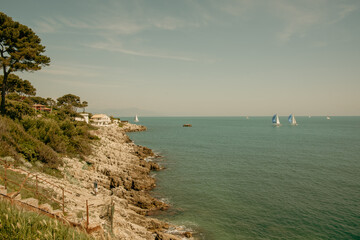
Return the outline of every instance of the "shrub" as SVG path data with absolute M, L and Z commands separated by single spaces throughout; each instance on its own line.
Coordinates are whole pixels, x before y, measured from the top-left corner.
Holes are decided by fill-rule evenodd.
M 58 221 L 42 215 L 32 212 L 26 212 L 4 201 L 0 201 L 0 239 L 70 239 L 80 239 L 78 240 L 94 239 L 89 235 L 88 235 Z
M 6 154 L 17 157 L 22 156 L 28 161 L 33 162 L 39 160 L 45 164 L 49 167 L 54 168 L 62 164 L 61 160 L 58 157 L 54 150 L 39 140 L 30 135 L 26 132 L 21 124 L 17 123 L 10 119 L 5 117 L 0 117 L 0 138 L 2 142 L 2 146 L 6 146 L 1 150 L 1 155 L 6 155 Z
M 19 101 L 7 100 L 6 103 L 6 115 L 10 117 L 10 118 L 14 120 L 17 119 L 22 119 L 22 117 L 26 115 L 30 116 L 35 115 L 34 110 L 26 103 Z
M 90 144 L 91 140 L 98 139 L 89 133 L 89 125 L 83 122 L 74 122 L 69 119 L 61 120 L 57 119 L 56 115 L 51 118 L 42 118 L 24 117 L 21 122 L 24 127 L 25 131 L 35 138 L 39 140 L 48 146 L 52 148 L 55 152 L 71 155 L 84 154 L 88 155 L 91 151 L 91 146 Z

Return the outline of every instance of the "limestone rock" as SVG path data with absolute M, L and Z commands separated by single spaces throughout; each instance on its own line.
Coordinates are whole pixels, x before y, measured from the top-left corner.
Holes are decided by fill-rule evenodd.
M 114 227 L 113 232 L 116 239 L 181 239 L 166 232 L 169 227 L 169 224 L 147 216 L 149 211 L 169 209 L 168 205 L 150 196 L 148 192 L 156 186 L 155 179 L 150 176 L 152 170 L 160 170 L 159 165 L 155 162 L 145 160 L 149 157 L 156 157 L 151 149 L 144 147 L 135 145 L 128 137 L 124 131 L 142 131 L 147 129 L 133 124 L 127 124 L 126 129 L 114 126 L 100 128 L 92 132 L 94 134 L 98 136 L 100 140 L 93 145 L 93 154 L 82 159 L 72 158 L 64 158 L 64 165 L 61 169 L 65 175 L 65 180 L 51 179 L 57 182 L 73 195 L 65 196 L 66 207 L 73 213 L 73 219 L 83 223 L 86 219 L 85 203 L 88 199 L 90 216 L 90 223 L 95 224 L 100 224 L 104 231 L 105 237 L 110 227 L 110 218 L 111 202 L 114 206 L 113 225 Z M 94 181 L 98 186 L 98 192 L 95 196 L 94 187 Z M 60 190 L 57 194 L 60 196 L 62 194 Z

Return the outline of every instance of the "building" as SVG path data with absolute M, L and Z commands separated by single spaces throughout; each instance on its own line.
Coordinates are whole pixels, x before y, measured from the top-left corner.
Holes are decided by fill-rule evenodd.
M 91 121 L 93 125 L 102 126 L 111 124 L 111 118 L 104 114 L 96 114 L 91 117 Z
M 89 123 L 89 114 L 85 113 L 81 113 L 81 115 L 80 113 L 81 117 L 75 117 L 75 121 L 86 121 L 84 122 Z
M 44 111 L 51 112 L 51 109 L 46 107 L 45 105 L 39 104 L 35 104 L 31 107 L 34 109 L 40 111 Z

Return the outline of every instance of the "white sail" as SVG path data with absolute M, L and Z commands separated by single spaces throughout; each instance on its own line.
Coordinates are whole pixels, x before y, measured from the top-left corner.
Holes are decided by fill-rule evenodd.
M 274 126 L 280 126 L 281 125 L 280 122 L 278 115 L 279 114 L 275 114 L 272 119 L 272 122 Z
M 290 114 L 289 118 L 288 119 L 290 124 L 293 125 L 297 125 L 297 124 L 294 114 Z
M 139 122 L 138 116 L 136 115 L 134 120 L 135 122 Z

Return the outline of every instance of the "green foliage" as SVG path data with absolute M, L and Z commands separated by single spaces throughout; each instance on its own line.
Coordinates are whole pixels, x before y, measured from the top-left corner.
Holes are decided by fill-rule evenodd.
M 60 153 L 66 153 L 66 140 L 62 133 L 62 131 L 56 121 L 52 119 L 42 118 L 39 119 L 26 116 L 21 122 L 25 130 L 32 136 L 49 146 L 57 152 Z
M 67 94 L 57 99 L 58 105 L 62 106 L 63 105 L 70 105 L 72 106 L 79 107 L 81 103 L 80 98 L 81 97 L 71 94 Z
M 60 106 L 67 107 L 71 107 L 76 113 L 77 109 L 78 108 L 83 108 L 83 112 L 85 112 L 85 108 L 88 106 L 88 102 L 85 101 L 81 102 L 80 97 L 72 94 L 67 94 L 57 99 L 57 105 Z
M 81 105 L 82 109 L 83 107 L 83 112 L 85 112 L 85 108 L 88 106 L 88 102 L 87 101 L 83 101 Z
M 62 206 L 57 202 L 50 199 L 53 198 L 58 198 L 57 193 L 53 189 L 49 188 L 45 188 L 40 185 L 36 186 L 36 182 L 34 178 L 29 178 L 24 174 L 12 171 L 8 169 L 6 172 L 6 176 L 9 181 L 6 182 L 7 192 L 15 192 L 19 191 L 20 186 L 14 183 L 24 183 L 24 187 L 20 191 L 21 197 L 22 199 L 31 198 L 35 198 L 39 200 L 39 204 L 43 204 L 46 203 L 52 206 L 54 210 L 58 209 Z M 4 167 L 0 164 L 0 176 L 4 176 Z M 5 183 L 3 179 L 0 178 L 0 184 L 4 186 Z M 39 194 L 36 193 L 36 189 Z
M 8 100 L 6 103 L 7 112 L 7 116 L 14 120 L 17 119 L 22 119 L 22 117 L 26 115 L 31 116 L 32 116 L 35 114 L 34 109 L 33 109 L 26 103 L 20 101 Z M 15 98 L 14 94 L 13 96 L 12 94 L 13 98 Z
M 36 90 L 32 84 L 27 80 L 24 80 L 18 77 L 17 75 L 13 74 L 9 74 L 8 79 L 6 91 L 9 93 L 17 93 L 21 95 L 28 95 L 32 96 L 36 95 Z M 4 76 L 2 75 L 0 75 L 0 84 L 4 83 L 3 82 Z
M 34 104 L 38 104 L 47 105 L 47 99 L 44 98 L 39 96 L 35 96 L 33 97 L 29 97 L 29 98 L 32 102 Z
M 58 119 L 56 114 L 53 118 L 42 118 L 24 117 L 21 122 L 26 132 L 30 134 L 33 137 L 39 140 L 47 145 L 57 152 L 60 153 L 71 155 L 85 154 L 86 155 L 90 153 L 91 151 L 90 141 L 95 138 L 89 132 L 89 127 L 86 123 L 82 122 L 76 122 L 72 121 L 68 118 L 62 119 Z
M 46 104 L 51 107 L 54 107 L 56 105 L 56 101 L 53 99 L 48 97 L 47 99 L 46 97 Z
M 13 156 L 16 158 L 23 157 L 27 160 L 31 162 L 41 161 L 43 163 L 48 167 L 55 168 L 62 164 L 56 153 L 53 149 L 34 137 L 27 133 L 24 129 L 21 124 L 15 122 L 8 118 L 4 117 L 0 117 L 0 145 L 5 147 L 0 150 L 0 156 L 6 156 L 8 155 Z
M 83 240 L 94 239 L 91 236 L 74 228 L 64 224 L 54 219 L 32 212 L 26 212 L 14 206 L 9 203 L 4 201 L 0 201 L 0 239 L 45 239 L 59 239 L 70 240 L 74 239 Z
M 1 57 L 4 59 L 1 59 L 1 64 L 7 68 L 13 68 L 10 70 L 19 71 L 33 71 L 40 70 L 42 66 L 49 65 L 50 61 L 49 57 L 42 55 L 45 51 L 45 46 L 40 44 L 41 40 L 32 30 L 32 29 L 15 21 L 11 20 L 13 19 L 0 11 L 0 43 L 3 48 L 0 49 Z
M 10 100 L 21 101 L 22 98 L 19 94 L 15 93 L 8 93 L 6 97 L 8 97 L 6 98 Z
M 4 13 L 0 12 L 0 65 L 3 70 L 3 83 L 1 89 L 1 114 L 4 115 L 6 111 L 5 102 L 5 97 L 8 86 L 8 78 L 11 72 L 20 71 L 33 71 L 40 70 L 43 66 L 47 66 L 50 62 L 50 58 L 41 54 L 45 52 L 45 46 L 41 45 L 41 40 L 30 28 L 15 21 Z

